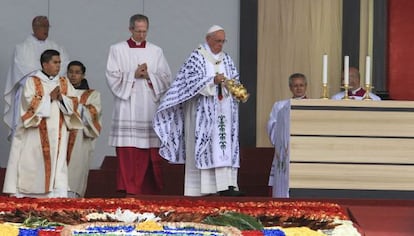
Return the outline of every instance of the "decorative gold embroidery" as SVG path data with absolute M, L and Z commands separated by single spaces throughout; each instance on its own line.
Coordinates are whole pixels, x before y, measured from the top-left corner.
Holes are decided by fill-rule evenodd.
M 64 77 L 60 77 L 59 79 L 60 89 L 61 93 L 65 95 L 67 94 L 68 88 L 67 81 Z
M 26 111 L 26 112 L 21 118 L 23 122 L 32 117 L 39 106 L 41 102 L 43 95 L 44 95 L 43 86 L 42 86 L 40 78 L 33 76 L 33 80 L 35 87 L 35 94 L 31 101 L 29 106 Z
M 74 147 L 75 142 L 78 131 L 79 130 L 73 129 L 75 130 L 70 130 L 69 133 L 69 138 L 68 143 L 67 154 L 66 161 L 67 159 L 67 164 L 69 164 L 71 157 L 72 152 Z
M 100 132 L 101 130 L 101 126 L 99 123 L 99 115 L 97 109 L 91 104 L 86 104 L 87 100 L 94 90 L 86 90 L 81 96 L 80 103 L 84 105 L 89 111 L 91 115 L 94 127 Z
M 101 130 L 101 126 L 99 122 L 99 115 L 97 110 L 93 105 L 89 104 L 85 106 L 89 111 L 91 115 L 93 123 L 93 124 L 98 131 L 100 132 Z
M 48 134 L 46 119 L 42 118 L 42 119 L 39 126 L 39 131 L 42 149 L 44 162 L 45 176 L 45 193 L 49 192 L 50 186 L 51 166 L 51 161 L 50 146 Z

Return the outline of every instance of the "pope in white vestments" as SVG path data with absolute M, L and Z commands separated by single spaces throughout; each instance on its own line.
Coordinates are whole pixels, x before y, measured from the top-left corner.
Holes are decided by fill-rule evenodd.
M 33 33 L 22 43 L 16 45 L 14 52 L 13 59 L 6 78 L 4 96 L 5 103 L 4 108 L 4 121 L 10 129 L 9 140 L 13 134 L 14 130 L 19 118 L 18 111 L 18 105 L 20 98 L 21 88 L 24 84 L 26 78 L 41 68 L 40 59 L 39 61 L 40 56 L 45 50 L 50 49 L 56 50 L 60 53 L 60 57 L 62 61 L 61 65 L 60 74 L 64 76 L 68 60 L 68 56 L 64 48 L 48 38 L 49 22 L 46 16 L 38 16 L 33 19 L 32 25 Z
M 154 128 L 161 140 L 160 154 L 164 158 L 173 163 L 185 164 L 185 172 L 184 195 L 189 196 L 197 196 L 213 194 L 240 196 L 242 192 L 238 192 L 237 173 L 240 166 L 239 157 L 239 143 L 238 136 L 239 132 L 238 108 L 239 104 L 237 100 L 232 97 L 226 89 L 223 83 L 225 79 L 238 79 L 238 73 L 233 61 L 229 55 L 221 50 L 225 41 L 224 29 L 219 26 L 212 26 L 206 36 L 206 42 L 192 52 L 180 70 L 175 80 L 161 102 L 154 119 Z
M 60 64 L 59 52 L 53 50 L 47 50 L 42 55 L 42 65 L 43 69 L 27 79 L 23 87 L 20 108 L 20 119 L 12 143 L 6 173 L 3 192 L 19 197 L 67 197 L 68 181 L 66 159 L 69 129 L 82 129 L 81 119 L 74 109 L 77 103 L 76 95 L 73 87 L 66 78 L 58 76 Z

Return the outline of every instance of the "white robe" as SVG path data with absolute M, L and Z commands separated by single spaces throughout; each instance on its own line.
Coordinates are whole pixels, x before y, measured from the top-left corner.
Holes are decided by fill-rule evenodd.
M 21 87 L 23 86 L 26 78 L 41 68 L 40 57 L 43 52 L 48 49 L 56 49 L 60 54 L 61 64 L 60 75 L 65 75 L 68 62 L 69 64 L 69 59 L 65 49 L 54 42 L 48 39 L 41 41 L 36 38 L 31 34 L 23 43 L 16 45 L 12 62 L 6 78 L 4 96 L 5 103 L 4 108 L 4 121 L 10 129 L 9 138 L 10 140 L 16 127 L 19 117 L 18 113 L 19 109 L 18 105 L 20 100 Z
M 287 100 L 283 100 L 275 103 L 272 108 L 267 125 L 267 133 L 271 142 L 275 149 L 274 155 L 269 178 L 269 186 L 272 186 L 272 197 L 289 197 L 289 176 L 290 154 L 289 148 L 290 136 L 290 110 L 291 108 L 290 103 L 290 99 Z
M 233 62 L 227 54 L 222 53 L 222 58 L 213 55 L 207 45 L 205 44 L 192 53 L 182 67 L 177 77 L 163 99 L 154 119 L 154 127 L 162 142 L 160 153 L 164 158 L 174 163 L 186 163 L 185 182 L 185 190 L 184 195 L 195 196 L 226 190 L 229 186 L 237 187 L 237 171 L 240 166 L 239 159 L 238 126 L 238 102 L 229 95 L 223 86 L 223 100 L 218 100 L 218 86 L 213 83 L 216 72 L 223 73 L 228 78 L 238 78 L 238 74 Z M 217 63 L 213 63 L 203 56 L 202 47 L 211 55 Z
M 69 135 L 68 156 L 68 166 L 69 188 L 71 191 L 82 197 L 83 197 L 86 191 L 89 171 L 93 158 L 93 154 L 95 147 L 95 143 L 96 139 L 100 134 L 102 124 L 101 121 L 101 102 L 100 93 L 95 90 L 86 90 L 76 89 L 76 93 L 79 101 L 78 112 L 81 116 L 83 124 L 83 130 L 71 130 Z
M 74 110 L 74 105 L 77 101 L 74 89 L 67 78 L 61 77 L 66 82 L 61 82 L 58 76 L 50 79 L 40 71 L 35 74 L 40 80 L 30 77 L 25 83 L 23 88 L 20 109 L 21 119 L 20 119 L 13 139 L 4 183 L 3 192 L 7 193 L 20 197 L 24 196 L 37 197 L 66 197 L 68 188 L 68 182 L 66 158 L 68 139 L 68 129 L 82 129 L 82 124 L 80 118 Z M 57 86 L 60 86 L 62 91 L 68 90 L 63 97 L 63 101 L 59 102 L 55 100 L 51 102 L 49 93 Z M 36 85 L 36 81 L 40 81 L 39 86 Z
M 159 147 L 160 143 L 158 137 L 153 131 L 152 122 L 153 116 L 159 104 L 160 98 L 169 87 L 172 79 L 170 69 L 164 56 L 161 48 L 151 43 L 147 42 L 145 48 L 130 48 L 126 41 L 111 46 L 107 63 L 106 75 L 108 84 L 114 96 L 114 105 L 111 130 L 109 138 L 109 145 L 116 147 L 131 147 L 144 148 Z M 139 64 L 147 63 L 148 72 L 152 86 L 152 89 L 147 80 L 140 78 L 134 78 L 135 71 Z
M 342 100 L 345 94 L 345 92 L 343 91 L 336 94 L 331 97 L 332 100 Z M 369 94 L 370 98 L 374 101 L 380 101 L 381 99 L 381 98 L 373 93 L 370 92 Z M 352 96 L 352 95 L 348 97 L 351 99 L 358 100 L 362 100 L 363 98 L 363 96 Z M 359 88 L 354 90 L 351 92 L 354 94 L 359 90 L 363 88 Z

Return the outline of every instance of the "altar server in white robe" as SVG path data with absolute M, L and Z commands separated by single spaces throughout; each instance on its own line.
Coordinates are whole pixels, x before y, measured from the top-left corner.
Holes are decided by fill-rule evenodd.
M 348 93 L 349 99 L 360 100 L 364 99 L 365 93 L 366 95 L 366 90 L 361 87 L 360 82 L 360 74 L 358 69 L 354 67 L 350 67 L 349 70 L 349 84 L 350 90 L 348 90 Z M 332 96 L 331 99 L 336 100 L 341 100 L 345 97 L 345 92 L 343 91 Z M 380 97 L 371 92 L 369 94 L 370 98 L 374 101 L 380 101 L 381 99 Z M 342 84 L 344 84 L 344 75 L 342 72 Z
M 114 105 L 111 130 L 109 138 L 109 145 L 115 147 L 119 165 L 118 169 L 117 184 L 118 190 L 125 191 L 127 195 L 148 194 L 159 194 L 163 186 L 161 167 L 162 158 L 158 155 L 160 142 L 152 127 L 152 120 L 159 103 L 160 98 L 170 86 L 172 79 L 170 70 L 162 49 L 146 40 L 149 23 L 148 16 L 137 14 L 130 17 L 129 28 L 131 35 L 129 39 L 111 46 L 108 57 L 106 74 L 108 85 L 114 96 Z
M 40 55 L 47 49 L 56 49 L 60 54 L 61 61 L 60 75 L 65 75 L 66 68 L 68 61 L 68 56 L 64 48 L 48 38 L 50 25 L 47 16 L 36 16 L 32 22 L 32 27 L 33 33 L 22 43 L 16 45 L 14 52 L 13 59 L 6 78 L 4 96 L 5 103 L 4 108 L 4 121 L 10 130 L 8 138 L 10 141 L 16 127 L 19 117 L 19 105 L 21 89 L 25 82 L 25 79 L 41 68 L 41 64 L 39 62 Z
M 20 106 L 20 119 L 12 143 L 4 183 L 3 192 L 18 197 L 67 197 L 68 182 L 66 158 L 69 129 L 82 129 L 81 120 L 75 109 L 77 102 L 75 90 L 67 78 L 58 76 L 61 62 L 59 52 L 55 50 L 45 50 L 40 59 L 43 68 L 27 79 L 23 87 Z
M 235 64 L 229 55 L 221 50 L 226 41 L 225 32 L 221 26 L 213 25 L 206 34 L 206 42 L 194 50 L 182 66 L 171 87 L 163 98 L 154 119 L 154 128 L 161 140 L 160 155 L 172 163 L 185 164 L 185 172 L 184 195 L 189 196 L 197 196 L 215 194 L 237 196 L 243 195 L 238 189 L 237 174 L 240 166 L 239 157 L 239 139 L 238 101 L 231 96 L 223 84 L 226 78 L 238 80 L 238 74 Z
M 275 197 L 289 197 L 289 164 L 290 160 L 289 155 L 289 137 L 290 133 L 289 129 L 290 115 L 290 103 L 291 99 L 306 99 L 307 79 L 305 75 L 300 73 L 295 73 L 289 76 L 289 88 L 292 94 L 292 98 L 290 99 L 275 102 L 272 108 L 267 125 L 267 133 L 270 140 L 275 149 L 274 156 L 271 168 L 268 185 L 271 186 L 272 196 Z
M 100 93 L 97 91 L 89 88 L 89 85 L 85 77 L 86 67 L 79 61 L 73 61 L 68 64 L 67 71 L 68 78 L 76 90 L 76 94 L 79 101 L 77 109 L 78 114 L 80 115 L 83 123 L 83 130 L 70 130 L 67 156 L 69 185 L 68 197 L 84 197 L 86 191 L 88 180 L 89 170 L 93 160 L 93 154 L 95 147 L 95 142 L 101 131 L 101 100 Z

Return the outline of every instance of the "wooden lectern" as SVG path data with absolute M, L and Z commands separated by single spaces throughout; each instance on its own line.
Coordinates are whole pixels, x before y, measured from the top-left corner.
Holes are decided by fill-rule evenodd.
M 291 100 L 290 123 L 290 188 L 341 189 L 380 190 L 414 190 L 414 102 L 408 101 L 366 101 L 344 100 L 339 101 L 316 99 L 305 99 L 303 100 Z

